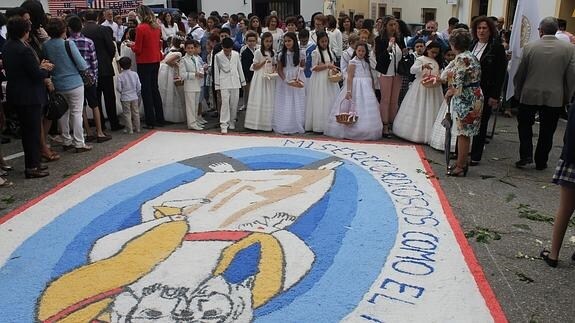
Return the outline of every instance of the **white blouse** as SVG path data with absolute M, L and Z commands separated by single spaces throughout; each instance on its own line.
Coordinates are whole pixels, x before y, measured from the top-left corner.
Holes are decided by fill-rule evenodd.
M 165 25 L 161 23 L 162 39 L 166 41 L 168 40 L 168 38 L 175 36 L 179 31 L 178 25 L 177 24 L 173 24 L 173 26 L 169 27 L 171 26 L 165 27 Z

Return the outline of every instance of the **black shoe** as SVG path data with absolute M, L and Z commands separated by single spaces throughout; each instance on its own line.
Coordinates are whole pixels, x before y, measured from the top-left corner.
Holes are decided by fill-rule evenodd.
M 166 124 L 163 122 L 159 123 L 161 122 L 157 122 L 155 126 L 158 127 L 164 127 Z
M 0 144 L 7 144 L 11 142 L 11 139 L 7 137 L 2 137 L 0 140 Z
M 532 159 L 521 159 L 515 163 L 515 167 L 518 168 L 522 168 L 534 162 L 533 161 Z
M 573 255 L 571 257 L 572 260 L 575 261 L 575 253 L 573 253 Z
M 124 125 L 118 124 L 119 125 L 115 125 L 111 127 L 111 130 L 114 131 L 118 131 L 124 129 L 125 127 Z
M 472 160 L 469 162 L 469 166 L 478 166 L 480 163 L 481 162 L 477 161 Z
M 44 171 L 48 169 L 48 166 L 44 164 L 41 164 L 38 168 L 39 170 Z
M 549 258 L 550 252 L 551 251 L 546 250 L 542 250 L 540 254 L 540 257 L 551 267 L 556 268 L 558 264 L 558 260 Z
M 548 165 L 547 164 L 543 164 L 539 165 L 537 163 L 535 169 L 538 170 L 544 170 L 548 168 Z
M 40 178 L 44 177 L 49 176 L 49 173 L 46 171 L 41 170 L 39 166 L 38 168 L 31 169 L 27 169 L 25 172 L 25 178 L 27 179 Z
M 152 130 L 155 129 L 155 126 L 151 125 L 144 125 L 143 128 L 146 129 Z

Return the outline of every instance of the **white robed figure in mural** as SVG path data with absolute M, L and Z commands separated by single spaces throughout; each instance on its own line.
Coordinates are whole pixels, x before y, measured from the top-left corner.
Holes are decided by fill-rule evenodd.
M 206 174 L 192 182 L 181 185 L 142 205 L 142 224 L 102 237 L 94 245 L 89 256 L 89 263 L 57 278 L 47 286 L 38 303 L 37 318 L 44 322 L 153 322 L 250 322 L 253 318 L 253 311 L 299 282 L 312 267 L 315 257 L 313 251 L 298 237 L 286 229 L 330 191 L 334 181 L 335 168 L 343 163 L 333 157 L 299 169 L 271 170 L 249 170 L 228 162 L 206 163 Z M 249 251 L 257 253 L 259 260 L 251 272 L 233 261 L 238 255 Z

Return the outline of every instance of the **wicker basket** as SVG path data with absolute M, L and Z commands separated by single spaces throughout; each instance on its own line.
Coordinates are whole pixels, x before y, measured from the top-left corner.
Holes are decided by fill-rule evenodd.
M 330 81 L 334 83 L 338 83 L 344 79 L 340 70 L 336 68 L 337 69 L 330 69 L 328 73 L 328 78 Z
M 428 75 L 421 79 L 421 85 L 422 85 L 427 88 L 433 88 L 438 87 L 442 85 L 441 80 L 436 76 L 432 75 Z
M 276 73 L 273 65 L 272 62 L 268 61 L 266 61 L 264 68 L 264 69 L 263 77 L 269 80 L 273 79 L 279 76 L 278 73 Z
M 297 88 L 304 88 L 305 84 L 304 81 L 299 78 L 300 72 L 300 67 L 298 67 L 297 72 L 295 79 L 293 79 L 287 82 L 288 85 Z
M 340 104 L 340 109 L 338 114 L 336 114 L 335 119 L 336 117 L 336 122 L 345 125 L 351 125 L 355 124 L 358 120 L 359 117 L 355 111 L 355 107 L 354 109 L 355 104 L 350 100 L 346 99 L 347 100 L 343 100 Z M 347 113 L 342 111 L 347 110 Z M 344 106 L 346 107 L 348 108 L 344 108 Z

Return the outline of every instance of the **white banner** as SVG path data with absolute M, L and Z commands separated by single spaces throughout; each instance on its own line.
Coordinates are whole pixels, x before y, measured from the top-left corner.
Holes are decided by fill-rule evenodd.
M 518 68 L 521 59 L 523 47 L 529 42 L 540 38 L 538 28 L 538 26 L 542 18 L 540 16 L 538 2 L 537 0 L 518 0 L 513 22 L 513 27 L 511 36 L 510 49 L 512 53 L 511 61 L 509 71 L 509 78 L 506 96 L 506 99 L 510 99 L 514 94 L 515 89 L 513 80 Z

